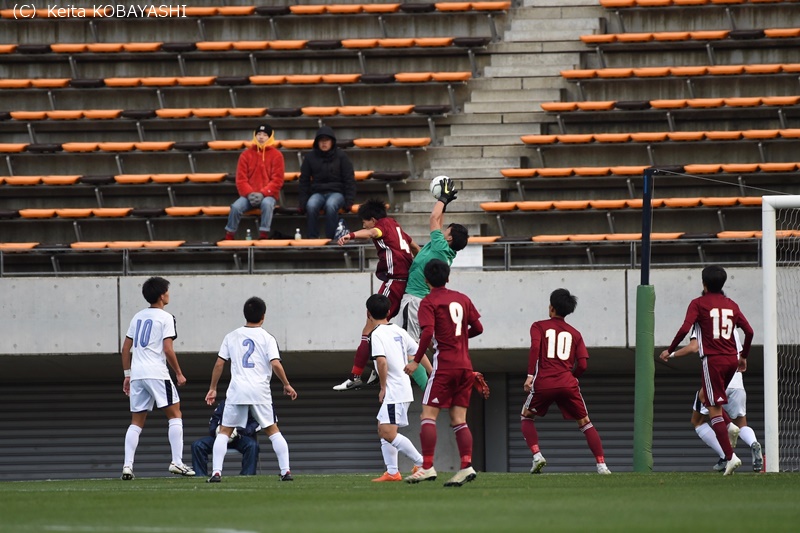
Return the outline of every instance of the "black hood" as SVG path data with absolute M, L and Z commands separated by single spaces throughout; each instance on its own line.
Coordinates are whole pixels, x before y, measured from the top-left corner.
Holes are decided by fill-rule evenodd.
M 337 140 L 332 128 L 328 126 L 322 126 L 317 132 L 314 141 L 313 148 L 319 155 L 324 153 L 319 149 L 318 144 L 320 137 L 330 137 L 333 141 L 333 145 L 329 153 L 335 153 L 337 146 Z

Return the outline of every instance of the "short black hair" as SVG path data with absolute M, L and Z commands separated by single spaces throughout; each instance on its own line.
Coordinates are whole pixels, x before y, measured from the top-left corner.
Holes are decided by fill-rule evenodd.
M 460 224 L 453 223 L 449 225 L 451 239 L 450 246 L 455 252 L 462 250 L 468 245 L 469 233 L 466 227 Z
M 145 281 L 142 287 L 142 293 L 146 301 L 152 305 L 157 302 L 159 298 L 169 290 L 170 282 L 161 277 L 154 276 Z
M 709 293 L 721 293 L 724 285 L 727 279 L 726 271 L 720 266 L 714 264 L 703 269 L 702 274 L 702 281 Z
M 553 291 L 550 296 L 550 304 L 554 309 L 557 315 L 561 317 L 565 317 L 573 312 L 577 305 L 577 297 L 571 294 L 567 289 L 560 288 Z
M 266 305 L 263 299 L 254 296 L 248 299 L 245 303 L 243 309 L 243 313 L 248 323 L 255 323 L 260 322 L 265 315 L 266 309 Z
M 449 278 L 450 268 L 446 262 L 438 259 L 432 259 L 424 266 L 424 274 L 426 279 L 430 284 L 432 286 L 437 288 L 442 287 L 446 284 Z
M 391 305 L 391 303 L 388 297 L 382 294 L 373 294 L 366 300 L 366 307 L 373 319 L 382 320 L 388 316 Z
M 377 199 L 370 199 L 359 206 L 358 215 L 361 220 L 380 219 L 387 217 L 387 213 L 385 203 L 383 200 Z

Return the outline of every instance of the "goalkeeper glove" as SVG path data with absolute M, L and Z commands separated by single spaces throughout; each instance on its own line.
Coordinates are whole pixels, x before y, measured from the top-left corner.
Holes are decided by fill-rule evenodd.
M 455 187 L 453 180 L 450 177 L 442 181 L 441 189 L 441 193 L 437 200 L 440 201 L 446 206 L 458 197 L 456 195 L 458 191 Z

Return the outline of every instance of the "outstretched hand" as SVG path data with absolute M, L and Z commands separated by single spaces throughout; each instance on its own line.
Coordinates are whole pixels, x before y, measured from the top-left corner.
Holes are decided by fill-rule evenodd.
M 441 193 L 437 200 L 440 201 L 446 206 L 458 197 L 456 195 L 458 191 L 455 187 L 455 184 L 451 178 L 448 178 L 444 180 L 442 180 L 441 186 Z

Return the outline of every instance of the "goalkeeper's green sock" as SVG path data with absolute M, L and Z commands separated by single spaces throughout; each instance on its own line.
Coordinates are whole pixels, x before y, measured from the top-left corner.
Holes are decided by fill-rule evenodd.
M 422 365 L 419 365 L 415 372 L 411 376 L 415 383 L 423 390 L 425 390 L 427 383 L 428 379 L 428 375 L 425 369 Z

